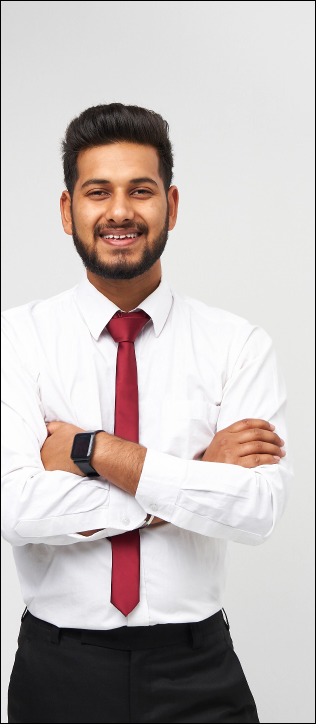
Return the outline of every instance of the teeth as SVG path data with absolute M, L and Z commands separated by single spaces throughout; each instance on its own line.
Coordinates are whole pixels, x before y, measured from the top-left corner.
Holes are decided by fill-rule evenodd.
M 119 239 L 119 240 L 127 238 L 137 238 L 137 234 L 135 232 L 134 234 L 124 235 L 105 235 L 107 236 L 101 235 L 106 239 Z

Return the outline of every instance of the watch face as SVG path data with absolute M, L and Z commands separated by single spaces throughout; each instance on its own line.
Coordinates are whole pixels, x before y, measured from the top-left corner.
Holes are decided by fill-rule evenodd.
M 91 433 L 81 433 L 76 435 L 74 441 L 71 456 L 72 458 L 85 459 L 89 454 L 90 442 L 92 438 Z

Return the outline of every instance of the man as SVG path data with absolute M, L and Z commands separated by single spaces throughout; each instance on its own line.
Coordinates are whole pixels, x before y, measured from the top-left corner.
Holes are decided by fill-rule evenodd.
M 177 218 L 178 190 L 172 183 L 172 152 L 166 121 L 150 110 L 116 103 L 89 108 L 69 124 L 62 147 L 66 189 L 61 196 L 62 222 L 84 263 L 86 274 L 77 287 L 46 301 L 36 301 L 4 313 L 3 536 L 11 541 L 26 606 L 9 688 L 9 722 L 258 722 L 256 707 L 230 638 L 228 621 L 221 612 L 229 540 L 251 545 L 266 541 L 285 508 L 292 472 L 286 460 L 284 414 L 285 394 L 270 339 L 263 330 L 234 315 L 172 292 L 161 275 L 160 257 Z M 198 245 L 192 236 L 192 255 Z

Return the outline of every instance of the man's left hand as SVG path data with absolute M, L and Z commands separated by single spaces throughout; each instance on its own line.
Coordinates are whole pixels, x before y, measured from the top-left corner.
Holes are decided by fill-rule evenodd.
M 58 421 L 54 421 L 47 424 L 47 428 L 48 436 L 43 445 L 41 451 L 41 458 L 46 471 L 62 470 L 63 471 L 73 473 L 77 475 L 84 476 L 84 474 L 72 460 L 70 456 L 75 435 L 86 431 L 74 425 Z
M 60 470 L 76 474 L 84 477 L 84 475 L 76 464 L 72 460 L 70 456 L 72 448 L 74 436 L 79 433 L 86 431 L 74 425 L 57 421 L 53 421 L 47 424 L 47 428 L 48 436 L 43 445 L 41 451 L 41 458 L 46 471 Z M 90 536 L 102 529 L 100 529 L 81 532 L 79 535 Z M 162 524 L 166 522 L 159 518 L 155 517 L 151 524 L 153 526 Z

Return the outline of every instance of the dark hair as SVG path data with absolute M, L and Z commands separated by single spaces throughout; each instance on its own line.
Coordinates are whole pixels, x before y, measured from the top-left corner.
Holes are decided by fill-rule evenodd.
M 66 186 L 72 198 L 76 181 L 78 177 L 77 158 L 80 151 L 89 148 L 123 141 L 139 144 L 152 146 L 157 149 L 159 157 L 159 173 L 162 179 L 167 193 L 172 181 L 173 156 L 171 143 L 168 135 L 169 129 L 168 123 L 164 120 L 160 114 L 138 106 L 126 105 L 119 103 L 93 106 L 85 110 L 68 125 L 62 145 L 64 176 Z

